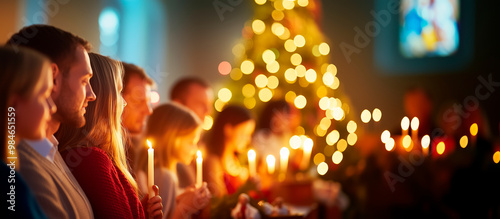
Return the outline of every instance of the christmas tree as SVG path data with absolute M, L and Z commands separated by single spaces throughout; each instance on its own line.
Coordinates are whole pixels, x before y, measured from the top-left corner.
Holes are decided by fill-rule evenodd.
M 254 17 L 246 23 L 243 29 L 241 42 L 233 47 L 233 52 L 235 59 L 233 63 L 222 62 L 219 66 L 220 74 L 227 74 L 231 79 L 229 83 L 218 91 L 218 98 L 215 102 L 216 111 L 221 111 L 224 105 L 228 103 L 241 104 L 258 114 L 265 104 L 272 100 L 285 100 L 300 111 L 302 117 L 300 126 L 294 130 L 294 135 L 290 140 L 289 146 L 293 149 L 303 148 L 313 140 L 313 145 L 311 160 L 317 166 L 317 170 L 320 175 L 325 175 L 331 167 L 337 165 L 347 158 L 343 154 L 348 151 L 350 146 L 355 145 L 358 137 L 356 133 L 358 125 L 351 118 L 352 113 L 348 101 L 341 91 L 341 85 L 337 75 L 339 69 L 329 60 L 330 46 L 321 29 L 321 6 L 318 0 L 255 0 L 254 9 Z

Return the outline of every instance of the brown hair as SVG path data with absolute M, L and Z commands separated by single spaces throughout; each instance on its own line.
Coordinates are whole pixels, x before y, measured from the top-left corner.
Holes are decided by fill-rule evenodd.
M 209 133 L 207 145 L 207 151 L 211 154 L 216 156 L 221 157 L 225 149 L 225 142 L 227 138 L 224 132 L 224 127 L 229 124 L 229 125 L 234 126 L 238 125 L 247 121 L 254 120 L 254 119 L 250 111 L 243 107 L 238 105 L 227 105 L 219 114 L 215 120 L 212 128 Z
M 36 90 L 36 88 L 43 85 L 44 80 L 41 80 L 44 72 L 43 69 L 44 63 L 49 63 L 49 61 L 46 57 L 35 51 L 28 49 L 15 49 L 9 46 L 0 47 L 0 94 L 2 97 L 2 101 L 0 101 L 0 121 L 2 125 L 0 125 L 0 136 L 1 142 L 0 155 L 0 159 L 4 159 L 6 148 L 8 142 L 7 133 L 8 116 L 11 99 L 13 95 L 18 95 L 22 98 L 30 98 Z
M 170 95 L 170 99 L 172 100 L 176 100 L 182 103 L 184 102 L 187 97 L 187 92 L 190 86 L 193 85 L 198 85 L 204 88 L 210 88 L 210 87 L 207 82 L 199 78 L 193 77 L 188 77 L 182 79 L 175 83 L 171 91 Z
M 88 103 L 87 111 L 85 115 L 86 123 L 82 128 L 76 128 L 62 124 L 55 137 L 59 140 L 61 147 L 60 151 L 73 147 L 97 147 L 105 151 L 110 159 L 125 176 L 132 186 L 137 190 L 137 184 L 129 170 L 126 158 L 124 143 L 124 132 L 121 123 L 121 118 L 124 102 L 120 94 L 119 86 L 122 84 L 123 68 L 121 62 L 95 53 L 89 53 L 90 61 L 94 75 L 90 81 L 95 93 L 98 97 L 96 101 Z
M 168 167 L 172 162 L 172 158 L 175 148 L 177 139 L 192 133 L 201 127 L 201 122 L 195 114 L 187 108 L 175 103 L 168 103 L 159 106 L 154 109 L 153 113 L 149 116 L 146 128 L 145 137 L 154 145 L 155 153 L 155 162 L 157 167 Z M 137 169 L 147 170 L 147 150 L 145 150 L 146 146 L 144 146 L 139 154 L 137 163 L 138 167 Z
M 128 92 L 127 88 L 130 78 L 134 76 L 138 77 L 142 80 L 146 81 L 149 85 L 153 86 L 154 85 L 154 81 L 147 75 L 144 69 L 136 65 L 129 63 L 122 62 L 122 63 L 124 70 L 123 85 L 123 89 L 124 93 Z
M 90 51 L 91 47 L 87 41 L 71 33 L 49 25 L 31 25 L 23 28 L 17 33 L 16 33 L 6 42 L 17 50 L 18 46 L 27 47 L 35 50 L 49 57 L 52 62 L 56 63 L 63 76 L 67 76 L 71 65 L 76 60 L 74 55 L 77 47 L 80 46 L 84 47 L 88 51 Z

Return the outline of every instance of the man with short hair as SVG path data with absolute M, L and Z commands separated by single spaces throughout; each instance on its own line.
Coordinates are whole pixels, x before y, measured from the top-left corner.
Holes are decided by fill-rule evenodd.
M 151 98 L 151 90 L 154 85 L 154 81 L 149 77 L 143 69 L 133 64 L 122 62 L 124 68 L 123 89 L 122 95 L 127 104 L 124 109 L 122 115 L 122 123 L 124 127 L 130 135 L 127 145 L 127 156 L 130 166 L 134 169 L 136 160 L 135 156 L 141 148 L 143 138 L 141 135 L 143 131 L 147 116 L 152 115 Z
M 180 80 L 174 85 L 170 94 L 171 101 L 178 103 L 185 106 L 192 111 L 198 116 L 201 121 L 205 121 L 205 117 L 210 115 L 212 110 L 213 94 L 211 88 L 208 83 L 203 80 L 199 78 L 193 77 L 187 77 Z M 194 165 L 189 166 L 178 162 L 177 167 L 177 173 L 179 181 L 179 186 L 183 188 L 194 184 Z M 203 139 L 202 137 L 199 144 L 203 144 Z
M 47 135 L 52 139 L 34 142 L 21 142 L 17 148 L 20 162 L 20 173 L 25 178 L 28 185 L 33 191 L 36 198 L 48 218 L 93 218 L 92 208 L 85 194 L 63 160 L 58 151 L 58 142 L 53 136 L 62 123 L 76 127 L 81 127 L 85 125 L 85 115 L 87 103 L 96 99 L 89 82 L 93 74 L 90 64 L 88 53 L 91 45 L 83 39 L 68 32 L 49 25 L 32 25 L 23 28 L 9 39 L 7 44 L 15 47 L 19 46 L 31 48 L 45 55 L 51 59 L 51 67 L 53 74 L 53 90 L 51 96 L 57 107 L 57 111 L 52 117 L 47 130 Z
M 193 77 L 189 77 L 179 80 L 173 87 L 170 96 L 172 101 L 180 104 L 185 106 L 190 109 L 198 116 L 201 121 L 204 121 L 205 117 L 211 114 L 212 105 L 213 99 L 213 94 L 211 88 L 208 83 L 203 80 L 199 78 Z

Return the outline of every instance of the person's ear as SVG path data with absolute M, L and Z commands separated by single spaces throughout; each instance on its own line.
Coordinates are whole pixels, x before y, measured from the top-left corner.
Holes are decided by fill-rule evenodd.
M 60 91 L 62 83 L 62 74 L 59 69 L 57 64 L 53 63 L 52 62 L 50 67 L 52 71 L 53 77 L 53 90 L 52 92 L 57 94 Z

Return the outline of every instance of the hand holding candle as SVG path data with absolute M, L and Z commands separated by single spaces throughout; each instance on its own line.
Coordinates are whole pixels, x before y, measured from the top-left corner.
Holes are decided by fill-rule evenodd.
M 147 142 L 148 147 L 149 145 L 148 154 L 148 183 L 147 181 L 149 197 L 151 198 L 155 196 L 155 193 L 153 189 L 154 181 L 154 150 L 150 141 L 148 139 Z
M 203 160 L 201 151 L 199 150 L 197 151 L 196 166 L 197 166 L 196 171 L 196 188 L 200 188 L 202 185 L 202 164 Z

